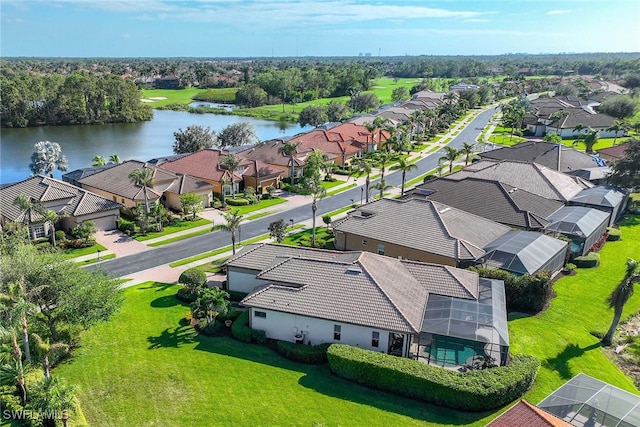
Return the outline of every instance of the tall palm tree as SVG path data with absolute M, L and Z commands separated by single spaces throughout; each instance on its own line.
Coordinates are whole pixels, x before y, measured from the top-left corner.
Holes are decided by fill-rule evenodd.
M 112 153 L 109 157 L 109 163 L 112 164 L 117 164 L 121 163 L 121 161 L 119 155 L 116 153 Z
M 627 262 L 625 274 L 623 278 L 616 288 L 612 292 L 607 299 L 608 308 L 614 308 L 614 317 L 611 325 L 608 331 L 602 339 L 603 345 L 608 346 L 612 344 L 615 331 L 621 318 L 624 306 L 634 292 L 634 286 L 636 283 L 640 283 L 640 271 L 638 267 L 638 262 L 634 259 L 629 259 Z
M 579 135 L 577 139 L 575 140 L 574 145 L 581 141 L 585 146 L 585 153 L 593 153 L 593 148 L 599 139 L 599 131 L 596 129 L 586 128 L 585 132 Z
M 243 221 L 244 217 L 240 214 L 240 210 L 236 209 L 234 212 L 222 214 L 226 222 L 217 226 L 220 229 L 231 233 L 232 247 L 232 252 L 234 256 L 236 252 L 236 234 L 240 227 L 240 223 Z
M 104 156 L 100 155 L 96 155 L 92 160 L 92 166 L 104 166 L 106 163 Z
M 60 413 L 64 427 L 68 425 L 69 412 L 76 412 L 77 406 L 74 395 L 75 391 L 75 387 L 65 384 L 57 378 L 53 377 L 49 377 L 36 384 L 31 402 L 33 409 L 39 412 L 43 416 L 42 421 L 44 427 L 56 427 L 56 415 Z
M 606 130 L 610 132 L 611 131 L 615 132 L 614 137 L 613 145 L 617 145 L 616 144 L 617 137 L 619 132 L 623 132 L 623 134 L 630 129 L 630 125 L 627 123 L 623 121 L 619 120 L 615 120 L 613 125 L 606 129 Z
M 417 164 L 409 162 L 405 157 L 401 157 L 398 162 L 398 170 L 402 171 L 401 192 L 401 196 L 404 196 L 405 185 L 406 179 L 406 173 L 413 170 L 417 170 Z
M 475 149 L 475 144 L 467 143 L 469 142 L 464 142 L 463 145 L 459 151 L 459 154 L 465 156 L 465 166 L 469 165 L 469 160 L 470 156 L 474 153 Z
M 15 280 L 7 284 L 4 292 L 0 293 L 0 310 L 2 314 L 1 318 L 7 327 L 15 328 L 20 330 L 25 359 L 29 364 L 31 361 L 31 356 L 29 344 L 29 336 L 27 316 L 35 311 L 35 306 L 29 301 L 24 282 L 23 272 L 14 271 L 15 277 L 10 278 Z
M 50 224 L 52 236 L 51 239 L 53 247 L 55 244 L 55 224 L 59 218 L 59 217 L 54 211 L 46 209 L 42 203 L 23 194 L 20 194 L 14 199 L 13 204 L 19 208 L 22 212 L 22 222 L 27 228 L 30 223 L 42 220 Z
M 230 172 L 231 178 L 231 186 L 232 198 L 235 198 L 235 193 L 234 176 L 235 172 L 239 165 L 241 161 L 238 157 L 231 153 L 222 157 L 219 167 Z
M 381 116 L 376 116 L 373 122 L 373 124 L 378 131 L 378 149 L 380 149 L 382 145 L 382 132 L 385 127 L 388 124 L 389 120 Z
M 45 379 L 46 378 L 50 378 L 50 372 L 51 368 L 50 357 L 57 352 L 65 352 L 69 350 L 69 345 L 61 342 L 50 344 L 48 340 L 42 339 L 39 335 L 34 333 L 33 335 L 36 340 L 38 347 L 38 351 L 42 360 L 42 366 Z
M 381 152 L 378 158 L 378 167 L 380 168 L 381 174 L 381 179 L 384 179 L 386 170 L 386 166 L 388 165 L 391 160 L 393 156 L 391 153 L 387 152 Z
M 326 189 L 322 185 L 319 176 L 316 175 L 310 179 L 306 180 L 305 190 L 312 198 L 312 202 L 311 206 L 312 210 L 312 235 L 311 246 L 315 248 L 316 242 L 316 214 L 318 207 L 318 201 L 326 196 Z
M 295 176 L 295 155 L 298 151 L 298 147 L 300 143 L 296 143 L 288 141 L 284 144 L 278 148 L 278 153 L 289 157 L 290 175 L 290 182 L 292 186 L 294 184 Z
M 561 111 L 557 111 L 550 115 L 549 119 L 553 122 L 557 122 L 557 135 L 561 135 L 561 128 L 563 119 L 569 115 L 569 112 L 565 110 L 559 110 Z
M 226 186 L 228 182 L 225 178 L 221 178 L 220 182 L 221 186 L 222 208 L 225 208 L 226 206 L 226 201 L 225 186 Z
M 574 127 L 573 132 L 574 133 L 579 133 L 578 138 L 580 137 L 580 133 L 585 129 L 587 129 L 587 128 L 583 123 L 579 123 Z
M 454 162 L 457 158 L 459 154 L 460 154 L 458 150 L 452 147 L 448 146 L 446 146 L 445 148 L 444 146 L 445 153 L 441 158 L 440 156 L 439 161 L 448 162 L 449 162 L 449 173 L 452 173 L 453 165 Z
M 384 178 L 381 178 L 377 183 L 372 186 L 373 189 L 379 190 L 380 194 L 379 195 L 379 199 L 382 199 L 384 195 L 384 191 L 394 187 L 392 185 L 388 184 Z
M 148 215 L 150 212 L 149 200 L 148 195 L 148 190 L 153 184 L 154 169 L 143 166 L 142 168 L 133 170 L 129 173 L 128 178 L 136 185 L 142 187 L 145 199 L 146 214 Z
M 51 243 L 54 248 L 56 245 L 56 239 L 55 235 L 56 231 L 55 225 L 59 218 L 59 216 L 54 210 L 46 209 L 41 213 L 44 218 L 45 222 L 49 223 L 50 227 Z
M 375 144 L 375 131 L 377 128 L 375 124 L 371 122 L 365 122 L 364 125 L 368 132 L 370 133 L 371 137 L 371 141 L 372 145 L 371 150 L 376 149 L 373 147 L 377 147 Z M 369 147 L 367 147 L 367 152 L 369 149 Z
M 356 165 L 359 169 L 358 174 L 360 177 L 362 174 L 366 174 L 365 188 L 366 198 L 366 203 L 370 202 L 369 201 L 370 182 L 370 178 L 373 166 L 370 160 L 363 157 L 357 160 Z
M 63 172 L 68 170 L 68 161 L 65 155 L 63 155 L 59 144 L 55 142 L 45 141 L 39 141 L 34 146 L 34 151 L 31 157 L 31 163 L 29 166 L 34 175 L 46 175 L 53 178 L 53 170 L 56 169 Z

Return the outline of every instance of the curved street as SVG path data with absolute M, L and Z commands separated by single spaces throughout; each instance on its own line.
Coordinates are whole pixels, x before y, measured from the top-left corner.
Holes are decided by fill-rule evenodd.
M 142 252 L 113 259 L 88 267 L 92 269 L 100 269 L 115 277 L 120 277 L 166 264 L 207 252 L 230 245 L 229 233 L 219 231 L 191 238 Z M 495 113 L 496 108 L 489 108 L 479 114 L 446 145 L 456 148 L 460 148 L 464 142 L 475 142 L 479 135 Z M 349 205 L 354 201 L 360 201 L 363 186 L 358 186 L 321 200 L 318 205 L 317 217 Z M 406 180 L 409 181 L 436 168 L 438 163 L 438 159 L 443 155 L 442 150 L 438 150 L 416 162 L 417 169 L 406 173 Z M 264 217 L 242 224 L 242 239 L 246 240 L 267 233 L 267 228 L 273 217 Z M 286 219 L 293 219 L 294 223 L 299 223 L 311 219 L 310 203 L 286 211 Z M 401 174 L 390 170 L 385 176 L 387 183 L 393 186 L 401 186 Z M 380 180 L 371 180 L 371 185 Z

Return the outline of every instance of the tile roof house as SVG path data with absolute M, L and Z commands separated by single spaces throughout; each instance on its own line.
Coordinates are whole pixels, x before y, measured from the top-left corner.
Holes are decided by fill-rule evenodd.
M 511 229 L 507 226 L 434 201 L 414 199 L 403 200 L 389 199 L 381 199 L 365 205 L 353 211 L 345 218 L 333 223 L 335 238 L 335 247 L 340 250 L 363 250 L 393 257 L 454 266 L 465 266 L 484 255 L 483 247 Z
M 565 206 L 553 214 L 548 218 L 549 223 L 545 228 L 545 233 L 555 236 L 564 236 L 571 239 L 571 253 L 578 255 L 585 255 L 603 238 L 609 223 L 609 214 L 600 210 L 592 208 L 580 206 Z
M 249 160 L 255 160 L 271 166 L 282 171 L 281 177 L 290 177 L 292 168 L 296 177 L 302 176 L 306 162 L 306 157 L 313 151 L 312 147 L 298 146 L 297 152 L 293 157 L 293 165 L 291 165 L 291 158 L 278 150 L 288 142 L 295 142 L 291 139 L 272 139 L 254 145 L 249 148 L 243 150 L 236 153 L 238 157 Z
M 399 260 L 365 252 L 348 252 L 337 256 L 330 254 L 330 259 L 307 258 L 303 255 L 279 256 L 256 276 L 264 283 L 243 299 L 241 303 L 250 308 L 250 326 L 264 331 L 269 338 L 315 345 L 337 342 L 401 356 L 425 359 L 425 341 L 420 340 L 428 335 L 431 346 L 435 348 L 439 339 L 445 340 L 452 337 L 434 332 L 429 309 L 429 301 L 440 296 L 466 305 L 469 313 L 476 312 L 476 320 L 459 327 L 467 332 L 465 343 L 468 347 L 477 349 L 479 353 L 467 353 L 471 357 L 495 351 L 504 365 L 508 348 L 508 337 L 504 307 L 504 288 L 502 282 L 482 280 L 473 272 L 446 266 Z M 489 317 L 478 320 L 477 315 L 480 311 Z M 486 336 L 501 337 L 496 342 Z M 440 364 L 435 356 L 430 362 Z M 484 334 L 480 331 L 491 331 L 496 333 Z M 498 298 L 492 299 L 494 290 Z
M 489 423 L 486 427 L 514 427 L 518 426 L 537 427 L 573 427 L 571 424 L 523 400 L 520 401 Z
M 557 171 L 565 173 L 580 169 L 598 167 L 593 155 L 578 151 L 573 148 L 559 144 L 555 144 L 544 142 L 523 142 L 510 147 L 504 147 L 480 153 L 478 154 L 482 159 L 499 160 L 512 160 L 537 163 L 538 164 Z
M 28 213 L 22 212 L 13 202 L 17 196 L 23 194 L 33 201 L 41 203 L 46 209 L 52 210 L 59 215 L 59 229 L 69 230 L 88 220 L 93 221 L 98 230 L 110 230 L 116 228 L 116 221 L 119 217 L 120 204 L 93 193 L 56 179 L 42 176 L 35 176 L 25 180 L 0 188 L 0 220 L 3 224 L 8 221 L 28 223 L 31 237 L 36 238 L 46 237 L 50 232 L 49 224 L 45 223 L 41 215 L 34 212 Z
M 350 138 L 332 128 L 331 130 L 315 129 L 305 133 L 295 136 L 292 141 L 301 145 L 304 149 L 319 150 L 329 157 L 336 165 L 344 165 L 357 156 L 361 156 L 364 152 L 361 147 L 352 144 Z
M 629 194 L 616 187 L 605 185 L 598 185 L 598 186 L 586 189 L 580 192 L 569 201 L 569 205 L 574 206 L 583 206 L 598 209 L 609 214 L 609 226 L 613 226 L 618 219 L 622 216 L 628 202 Z
M 429 181 L 418 186 L 408 194 L 405 198 L 423 198 L 441 203 L 508 226 L 526 230 L 543 230 L 548 223 L 546 218 L 565 205 L 561 201 L 548 199 L 519 188 L 498 181 L 469 177 L 459 180 L 447 179 L 446 177 Z
M 627 143 L 617 145 L 613 146 L 597 150 L 597 151 L 601 158 L 605 159 L 607 162 L 614 163 L 621 158 L 625 157 L 625 153 L 627 149 L 628 145 Z
M 134 208 L 139 204 L 143 204 L 148 199 L 151 205 L 160 203 L 174 210 L 181 211 L 182 207 L 179 199 L 182 194 L 193 193 L 202 196 L 206 207 L 211 202 L 211 192 L 212 186 L 206 182 L 193 177 L 174 173 L 154 166 L 150 164 L 134 160 L 130 160 L 77 180 L 78 184 L 85 189 L 117 202 L 128 208 Z M 146 189 L 133 183 L 128 177 L 131 172 L 143 168 L 151 168 L 153 172 L 152 186 Z
M 466 167 L 459 171 L 447 176 L 447 179 L 461 180 L 468 177 L 473 177 L 482 179 L 493 180 L 521 189 L 548 199 L 566 202 L 586 188 L 590 188 L 594 185 L 577 177 L 573 177 L 556 171 L 550 168 L 534 163 L 509 160 L 498 161 L 482 160 Z

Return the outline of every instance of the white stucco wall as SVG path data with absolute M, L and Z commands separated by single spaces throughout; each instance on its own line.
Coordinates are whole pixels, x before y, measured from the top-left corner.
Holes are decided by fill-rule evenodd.
M 246 269 L 237 269 L 228 265 L 227 270 L 227 286 L 228 290 L 232 291 L 248 293 L 258 286 L 265 284 L 265 281 L 255 278 L 258 272 Z
M 250 324 L 253 329 L 264 330 L 268 338 L 294 342 L 294 336 L 298 333 L 304 333 L 304 344 L 310 343 L 314 345 L 325 343 L 342 343 L 374 351 L 378 351 L 386 353 L 388 349 L 389 331 L 339 322 L 256 308 L 250 308 Z M 379 332 L 379 347 L 371 347 L 373 331 Z M 341 325 L 341 336 L 339 341 L 334 340 L 334 325 Z M 266 312 L 266 318 L 255 317 L 255 311 Z

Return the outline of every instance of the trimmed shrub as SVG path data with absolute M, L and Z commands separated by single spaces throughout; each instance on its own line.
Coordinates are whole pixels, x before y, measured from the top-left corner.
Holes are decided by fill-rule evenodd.
M 266 336 L 266 332 L 263 330 L 251 329 L 251 341 L 256 343 L 259 344 L 265 344 L 267 340 Z
M 208 324 L 202 328 L 198 328 L 199 332 L 204 335 L 209 336 L 218 336 L 222 327 L 223 323 L 221 320 L 217 319 L 216 320 Z
M 250 204 L 249 200 L 245 198 L 227 198 L 226 201 L 227 205 L 234 206 L 246 206 Z
M 127 234 L 133 234 L 135 231 L 135 223 L 126 219 L 122 217 L 117 220 L 117 228 L 121 231 Z
M 244 312 L 240 310 L 231 310 L 224 314 L 219 314 L 216 318 L 222 320 L 220 321 L 230 320 L 234 321 Z
M 599 265 L 600 257 L 597 252 L 589 252 L 587 255 L 575 257 L 573 261 L 577 268 L 591 268 L 595 267 Z
M 246 311 L 239 315 L 239 316 L 233 324 L 231 328 L 232 336 L 236 339 L 242 342 L 249 343 L 252 341 L 252 331 L 249 326 L 249 315 L 250 311 Z
M 315 346 L 300 344 L 284 341 L 277 341 L 277 351 L 285 358 L 299 362 L 311 364 L 322 364 L 327 362 L 327 351 L 331 343 L 326 343 Z
M 55 238 L 58 243 L 63 241 L 66 240 L 66 234 L 63 230 L 59 230 L 55 232 Z
M 199 267 L 193 267 L 188 269 L 181 273 L 178 280 L 179 283 L 183 284 L 193 292 L 196 288 L 204 285 L 206 283 L 207 279 L 206 273 Z
M 197 298 L 197 293 L 192 291 L 191 289 L 185 287 L 181 287 L 177 292 L 176 295 L 176 299 L 177 299 L 182 302 L 190 304 L 190 303 L 194 302 Z
M 550 275 L 547 271 L 542 271 L 532 275 L 516 276 L 504 270 L 474 267 L 470 267 L 469 270 L 477 272 L 481 277 L 491 279 L 496 279 L 504 281 L 507 311 L 537 312 L 543 309 L 550 295 L 550 287 L 549 285 Z
M 332 344 L 327 351 L 329 366 L 333 373 L 343 378 L 377 389 L 438 405 L 465 411 L 485 411 L 500 408 L 522 396 L 532 385 L 540 365 L 539 359 L 524 355 L 515 355 L 508 366 L 462 372 L 445 369 L 414 360 L 389 355 L 340 344 Z
M 607 231 L 608 235 L 606 240 L 609 241 L 617 241 L 621 239 L 621 232 L 619 229 L 613 228 L 608 228 Z

